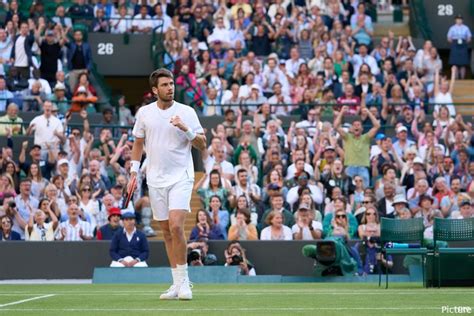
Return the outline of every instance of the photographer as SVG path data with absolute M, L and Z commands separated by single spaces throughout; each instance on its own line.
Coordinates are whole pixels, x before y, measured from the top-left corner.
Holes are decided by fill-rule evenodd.
M 26 227 L 27 223 L 20 214 L 17 207 L 16 203 L 13 197 L 9 197 L 4 199 L 3 204 L 3 214 L 0 214 L 2 217 L 2 240 L 18 240 L 22 240 L 21 236 L 20 231 L 24 231 L 25 226 Z M 9 225 L 3 223 L 4 220 L 9 221 Z M 18 239 L 13 239 L 17 236 L 18 234 Z M 8 236 L 8 238 L 5 237 Z
M 187 247 L 188 253 L 187 259 L 188 265 L 193 266 L 202 266 L 217 265 L 217 258 L 214 254 L 208 253 L 209 247 L 205 240 L 198 240 L 200 241 L 192 242 L 188 243 Z
M 256 272 L 254 267 L 251 263 L 246 257 L 245 250 L 241 246 L 239 242 L 233 240 L 228 246 L 224 253 L 226 260 L 225 266 L 240 266 L 240 275 L 256 276 Z
M 381 268 L 383 273 L 388 273 L 388 270 L 393 267 L 393 258 L 389 255 L 386 257 L 381 251 L 380 238 L 375 236 L 378 234 L 377 228 L 369 225 L 366 229 L 364 239 L 353 246 L 353 253 L 358 264 L 358 274 L 361 275 L 378 274 Z

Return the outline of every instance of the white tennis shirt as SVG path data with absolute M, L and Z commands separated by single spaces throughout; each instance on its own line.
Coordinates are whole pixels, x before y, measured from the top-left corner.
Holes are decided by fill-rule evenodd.
M 146 171 L 147 184 L 152 187 L 158 188 L 167 187 L 172 185 L 186 177 L 194 180 L 194 169 L 191 151 L 191 142 L 186 138 L 185 133 L 170 123 L 171 116 L 178 115 L 186 126 L 196 133 L 202 133 L 204 132 L 197 115 L 193 108 L 183 104 L 174 101 L 171 107 L 165 110 L 161 110 L 155 102 L 149 104 L 140 108 L 136 115 L 136 121 L 133 130 L 133 135 L 137 138 L 145 138 L 145 151 L 148 159 Z

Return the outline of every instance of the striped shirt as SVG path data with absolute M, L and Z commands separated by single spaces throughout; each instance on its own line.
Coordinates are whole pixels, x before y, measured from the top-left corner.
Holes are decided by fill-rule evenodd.
M 68 220 L 61 223 L 58 229 L 57 239 L 63 239 L 62 231 L 64 227 L 66 231 L 63 241 L 80 241 L 84 240 L 80 237 L 80 231 L 82 228 L 82 235 L 88 237 L 93 237 L 93 227 L 87 222 L 78 219 L 78 223 L 74 227 Z

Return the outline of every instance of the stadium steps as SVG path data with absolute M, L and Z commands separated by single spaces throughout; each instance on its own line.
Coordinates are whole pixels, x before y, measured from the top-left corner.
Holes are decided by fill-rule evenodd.
M 185 234 L 186 238 L 188 238 L 192 229 L 195 225 L 196 213 L 198 209 L 202 208 L 201 200 L 198 194 L 193 190 L 191 201 L 191 208 L 192 212 L 186 217 L 185 228 Z M 159 227 L 158 221 L 152 221 L 152 227 L 157 233 L 157 237 L 149 237 L 149 240 L 163 240 L 163 236 L 162 232 Z M 199 181 L 205 174 L 202 172 L 195 172 L 195 182 Z
M 454 86 L 453 97 L 453 101 L 456 103 L 471 103 L 473 104 L 460 105 L 456 106 L 456 112 L 465 115 L 474 115 L 474 80 L 457 80 Z
M 384 36 L 387 36 L 389 31 L 394 32 L 395 37 L 398 41 L 399 36 L 410 36 L 409 15 L 409 11 L 404 9 L 403 13 L 404 17 L 403 18 L 403 22 L 399 23 L 393 22 L 393 16 L 392 12 L 379 12 L 377 17 L 377 21 L 374 25 L 374 36 L 377 40 Z

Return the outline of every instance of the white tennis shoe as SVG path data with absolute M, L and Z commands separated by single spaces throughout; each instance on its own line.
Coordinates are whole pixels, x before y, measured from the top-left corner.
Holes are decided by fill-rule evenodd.
M 160 295 L 160 300 L 174 300 L 178 299 L 179 286 L 174 284 L 172 285 L 171 285 L 169 289 L 164 292 L 164 293 Z
M 181 283 L 179 286 L 178 297 L 181 300 L 192 300 L 192 293 L 191 289 L 193 286 L 189 279 L 185 278 Z

